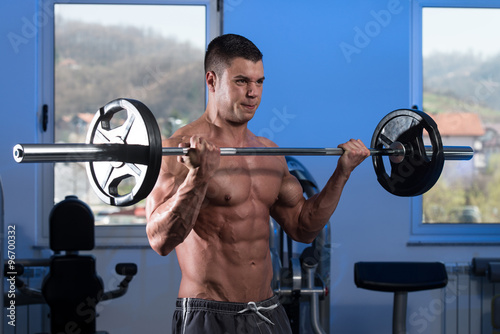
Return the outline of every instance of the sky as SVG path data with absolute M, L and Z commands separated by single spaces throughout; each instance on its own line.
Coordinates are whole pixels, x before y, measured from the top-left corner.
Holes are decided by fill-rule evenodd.
M 467 52 L 472 49 L 475 54 L 479 53 L 486 57 L 500 53 L 500 9 L 474 8 L 440 8 L 424 7 L 422 17 L 423 56 L 426 56 L 436 51 L 447 52 L 455 51 L 462 52 Z
M 190 5 L 110 5 L 60 4 L 56 4 L 56 13 L 66 18 L 108 25 L 134 25 L 140 27 L 150 27 L 168 37 L 175 36 L 181 41 L 188 41 L 197 47 L 205 49 L 206 7 L 201 5 L 196 6 Z M 423 55 L 426 56 L 436 51 L 447 52 L 453 51 L 466 52 L 470 50 L 481 53 L 484 57 L 500 53 L 500 9 L 474 8 L 444 8 L 424 7 L 422 18 Z
M 133 25 L 142 28 L 151 28 L 167 37 L 176 36 L 178 40 L 182 42 L 187 41 L 204 50 L 206 43 L 205 39 L 206 15 L 206 7 L 201 5 L 194 6 L 170 5 L 114 5 L 92 4 L 55 4 L 55 11 L 56 15 L 60 15 L 64 18 L 70 20 L 76 20 L 107 25 Z

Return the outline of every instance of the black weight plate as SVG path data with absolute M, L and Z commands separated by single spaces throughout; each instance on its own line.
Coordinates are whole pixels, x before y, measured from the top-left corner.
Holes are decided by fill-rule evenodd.
M 123 161 L 95 161 L 87 163 L 87 173 L 92 187 L 101 200 L 108 204 L 116 206 L 127 206 L 135 204 L 148 196 L 155 184 L 159 174 L 162 157 L 161 134 L 155 118 L 151 111 L 140 101 L 121 98 L 110 102 L 98 110 L 90 125 L 86 140 L 87 144 L 106 144 L 110 143 L 123 145 L 123 150 L 119 155 L 124 157 Z M 131 149 L 127 150 L 129 144 Z
M 407 109 L 398 109 L 385 116 L 375 129 L 370 146 L 376 149 L 388 148 L 393 142 L 398 142 L 404 145 L 406 152 L 404 159 L 399 163 L 390 161 L 390 176 L 386 171 L 383 156 L 372 156 L 374 166 L 378 181 L 388 192 L 398 196 L 418 196 L 432 188 L 437 181 L 442 171 L 444 163 L 444 153 L 441 138 L 436 124 L 433 119 L 422 111 Z M 427 130 L 432 147 L 432 157 L 427 156 L 423 140 L 423 129 Z

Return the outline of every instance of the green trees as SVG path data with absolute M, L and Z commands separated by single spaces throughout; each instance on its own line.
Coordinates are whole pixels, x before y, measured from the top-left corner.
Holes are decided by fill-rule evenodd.
M 203 63 L 204 50 L 194 48 L 189 44 L 179 42 L 172 38 L 167 38 L 148 30 L 143 30 L 129 26 L 107 26 L 71 21 L 63 21 L 57 20 L 55 56 L 56 121 L 62 126 L 80 113 L 95 113 L 97 109 L 113 99 L 122 97 L 136 99 L 146 104 L 156 116 L 163 136 L 171 136 L 172 124 L 176 119 L 183 123 L 197 118 L 204 111 L 205 89 Z M 61 130 L 59 140 L 66 140 L 69 134 Z M 87 129 L 83 129 L 82 141 Z
M 470 53 L 462 54 L 442 54 L 438 53 L 424 59 L 424 101 L 423 110 L 431 114 L 461 112 L 475 113 L 479 115 L 485 128 L 490 128 L 492 136 L 498 136 L 497 132 L 500 128 L 500 55 L 487 58 Z M 489 147 L 483 147 L 475 153 L 474 160 L 485 159 L 486 166 L 480 168 L 474 167 L 472 172 L 465 176 L 461 175 L 460 167 L 454 162 L 447 163 L 438 183 L 427 193 L 423 197 L 424 221 L 431 223 L 446 223 L 450 222 L 465 223 L 499 223 L 500 193 L 500 147 L 494 145 Z M 485 143 L 486 138 L 477 138 L 478 142 Z

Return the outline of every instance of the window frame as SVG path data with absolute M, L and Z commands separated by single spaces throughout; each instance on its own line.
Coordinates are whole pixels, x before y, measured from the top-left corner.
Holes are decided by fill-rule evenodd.
M 95 4 L 138 5 L 197 5 L 206 7 L 206 45 L 214 38 L 222 33 L 223 27 L 223 9 L 221 0 L 148 0 L 143 2 L 136 0 L 80 0 L 76 1 L 62 0 L 47 0 L 40 3 L 39 11 L 48 18 L 40 28 L 38 48 L 39 57 L 37 75 L 38 88 L 36 93 L 40 112 L 37 115 L 37 119 L 42 120 L 42 112 L 43 106 L 48 106 L 48 122 L 46 131 L 42 131 L 41 126 L 37 128 L 38 142 L 48 144 L 54 143 L 55 123 L 54 125 L 55 83 L 54 49 L 55 43 L 55 16 L 54 9 L 56 4 Z M 49 218 L 50 212 L 54 205 L 54 163 L 49 163 L 37 164 L 37 207 L 36 242 L 35 247 L 46 248 L 49 244 Z M 149 247 L 144 224 L 132 225 L 96 226 L 95 231 L 96 248 L 103 247 L 122 247 L 126 248 Z
M 410 235 L 408 245 L 451 244 L 464 245 L 496 245 L 500 244 L 500 222 L 495 224 L 471 224 L 441 223 L 425 224 L 422 222 L 423 208 L 423 201 L 422 196 L 411 198 L 411 218 Z M 410 52 L 411 72 L 410 87 L 413 105 L 421 106 L 423 101 L 422 27 L 422 11 L 424 7 L 451 8 L 498 8 L 500 11 L 500 0 L 418 0 L 413 2 L 411 10 L 411 41 Z

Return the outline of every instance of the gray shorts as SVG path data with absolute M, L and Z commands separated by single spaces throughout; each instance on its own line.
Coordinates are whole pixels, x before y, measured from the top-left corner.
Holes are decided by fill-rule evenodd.
M 188 298 L 177 299 L 172 325 L 172 333 L 177 334 L 195 334 L 199 333 L 228 334 L 263 333 L 282 334 L 292 334 L 290 324 L 286 313 L 277 296 L 274 296 L 266 300 L 259 302 L 240 303 L 224 302 L 200 299 Z

